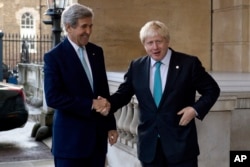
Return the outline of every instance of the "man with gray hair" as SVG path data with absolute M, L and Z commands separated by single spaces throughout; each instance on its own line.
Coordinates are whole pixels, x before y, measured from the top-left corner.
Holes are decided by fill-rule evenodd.
M 107 150 L 107 139 L 111 145 L 116 143 L 118 135 L 116 128 L 116 122 L 113 114 L 108 114 L 111 105 L 104 99 L 100 99 L 99 96 L 107 98 L 110 96 L 104 61 L 103 49 L 100 47 L 88 41 L 92 32 L 92 25 L 93 13 L 91 8 L 76 3 L 66 8 L 62 14 L 62 21 L 67 37 L 50 51 L 44 55 L 44 88 L 46 100 L 48 106 L 55 109 L 53 122 L 52 147 L 52 152 L 54 156 L 55 167 L 104 167 Z

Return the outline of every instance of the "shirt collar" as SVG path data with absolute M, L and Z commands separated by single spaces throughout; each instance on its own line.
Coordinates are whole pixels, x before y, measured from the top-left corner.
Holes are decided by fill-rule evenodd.
M 71 38 L 67 37 L 69 41 L 77 53 L 78 51 L 78 50 L 80 47 L 80 46 L 75 43 L 71 40 L 69 39 Z M 85 49 L 85 46 L 81 47 L 83 48 Z
M 171 56 L 172 54 L 172 52 L 169 48 L 166 54 L 162 60 L 161 59 L 161 63 L 167 66 L 169 66 Z M 151 66 L 152 68 L 155 64 L 156 62 L 152 57 L 151 59 Z

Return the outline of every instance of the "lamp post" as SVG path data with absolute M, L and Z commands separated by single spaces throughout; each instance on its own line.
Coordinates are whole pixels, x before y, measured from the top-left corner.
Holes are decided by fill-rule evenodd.
M 66 5 L 68 5 L 68 0 L 47 0 L 48 9 L 47 10 L 45 14 L 50 16 L 52 20 L 47 20 L 42 22 L 45 24 L 52 25 L 52 33 L 53 45 L 51 46 L 55 47 L 59 42 L 60 44 L 61 31 L 62 33 L 61 24 L 61 15 Z M 39 123 L 36 123 L 33 128 L 31 135 L 33 138 L 34 136 L 37 141 L 39 141 L 51 136 L 51 129 L 53 122 L 53 118 L 54 110 L 51 108 L 47 106 L 44 93 L 43 91 L 43 109 L 41 114 Z
M 3 57 L 3 40 L 4 32 L 3 34 L 2 30 L 0 30 L 0 82 L 4 81 L 3 80 L 3 59 L 2 61 Z
M 52 25 L 52 29 L 53 35 L 52 33 L 53 41 L 53 46 L 55 46 L 60 42 L 60 38 L 62 30 L 61 27 L 60 22 L 61 24 L 61 15 L 66 5 L 68 4 L 68 0 L 47 0 L 48 9 L 47 10 L 45 14 L 50 16 L 51 18 L 51 20 L 47 20 L 43 21 L 44 24 L 48 24 Z

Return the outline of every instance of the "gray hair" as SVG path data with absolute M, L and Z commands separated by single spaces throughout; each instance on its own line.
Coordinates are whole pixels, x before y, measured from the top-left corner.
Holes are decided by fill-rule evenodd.
M 91 8 L 88 7 L 80 4 L 79 3 L 75 3 L 71 5 L 67 7 L 66 7 L 62 14 L 61 22 L 62 22 L 64 29 L 67 24 L 71 26 L 72 27 L 76 27 L 78 19 L 86 18 L 90 17 L 94 17 L 94 14 Z
M 158 35 L 162 36 L 162 37 L 166 38 L 166 39 L 169 43 L 170 37 L 169 30 L 167 26 L 163 23 L 159 21 L 150 21 L 146 23 L 141 29 L 139 35 L 140 39 L 143 45 L 144 43 L 146 38 L 148 37 L 152 37 Z

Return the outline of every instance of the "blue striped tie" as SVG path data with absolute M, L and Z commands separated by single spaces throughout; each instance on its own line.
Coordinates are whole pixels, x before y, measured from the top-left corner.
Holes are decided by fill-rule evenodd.
M 160 70 L 161 62 L 159 61 L 155 63 L 155 69 L 156 67 L 154 78 L 154 87 L 153 94 L 155 102 L 158 108 L 162 95 L 162 90 L 161 75 Z
M 90 70 L 84 57 L 83 52 L 83 48 L 82 47 L 78 47 L 80 48 L 78 49 L 81 62 L 87 75 L 89 81 L 92 89 L 93 91 L 93 81 L 91 75 Z

